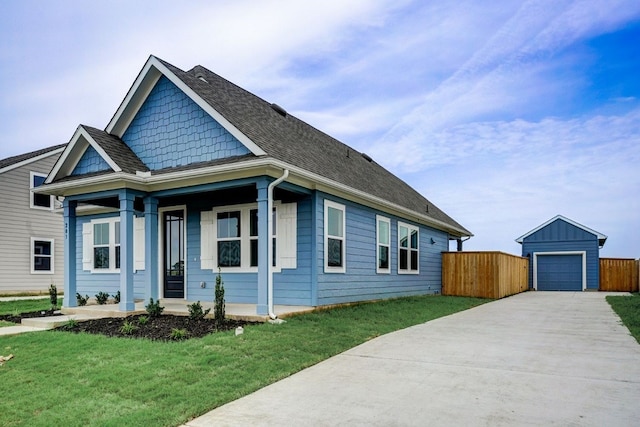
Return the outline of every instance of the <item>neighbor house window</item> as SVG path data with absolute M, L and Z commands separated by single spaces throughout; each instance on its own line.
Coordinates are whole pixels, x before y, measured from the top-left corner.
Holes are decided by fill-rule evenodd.
M 380 216 L 376 216 L 377 252 L 377 273 L 390 273 L 390 221 L 388 218 Z
M 50 274 L 54 273 L 54 239 L 31 238 L 31 249 L 32 255 L 31 274 Z
M 40 209 L 46 209 L 50 210 L 53 206 L 52 201 L 53 196 L 42 194 L 35 193 L 33 190 L 38 187 L 42 185 L 45 181 L 47 175 L 42 174 L 34 172 L 30 172 L 30 207 Z
M 120 267 L 120 221 L 112 218 L 107 220 L 98 220 L 92 222 L 93 240 L 93 270 L 104 271 L 117 271 Z
M 398 256 L 398 274 L 417 274 L 419 271 L 419 229 L 414 226 L 402 223 L 398 223 L 398 247 L 399 251 Z
M 345 272 L 345 206 L 326 200 L 324 203 L 325 257 L 325 272 Z

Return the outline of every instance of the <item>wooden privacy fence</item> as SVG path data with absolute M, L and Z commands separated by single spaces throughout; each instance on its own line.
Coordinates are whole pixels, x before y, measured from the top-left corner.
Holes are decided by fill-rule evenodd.
M 599 291 L 637 292 L 639 289 L 639 278 L 640 260 L 628 259 L 600 258 L 600 270 Z
M 492 252 L 442 252 L 442 294 L 447 295 L 481 297 L 488 298 L 500 298 L 526 291 L 528 287 L 528 281 L 529 259 L 500 252 L 494 251 Z

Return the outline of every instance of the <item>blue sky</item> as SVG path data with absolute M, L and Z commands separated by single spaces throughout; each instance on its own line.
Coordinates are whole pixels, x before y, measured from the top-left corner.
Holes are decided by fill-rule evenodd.
M 186 70 L 200 64 L 269 101 L 283 106 L 291 113 L 368 155 L 402 178 L 475 234 L 465 245 L 465 250 L 499 250 L 519 255 L 521 247 L 513 240 L 560 213 L 609 237 L 600 256 L 640 258 L 640 1 L 627 1 L 365 1 L 153 1 L 20 1 L 0 2 L 0 127 L 0 159 L 69 140 L 79 123 L 105 128 L 150 53 Z

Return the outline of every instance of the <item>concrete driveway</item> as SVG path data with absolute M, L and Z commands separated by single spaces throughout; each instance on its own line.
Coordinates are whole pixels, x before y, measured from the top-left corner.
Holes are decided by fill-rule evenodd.
M 369 425 L 477 425 L 481 426 L 512 425 L 556 425 L 631 426 L 640 423 L 640 347 L 606 302 L 604 293 L 528 292 L 377 338 L 189 422 L 187 426 L 295 425 L 300 426 Z

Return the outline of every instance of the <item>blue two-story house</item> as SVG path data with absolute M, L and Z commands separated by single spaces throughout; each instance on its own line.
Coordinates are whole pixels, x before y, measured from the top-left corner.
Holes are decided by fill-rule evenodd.
M 273 304 L 317 306 L 418 294 L 438 293 L 441 288 L 441 251 L 448 251 L 448 241 L 470 236 L 470 232 L 397 177 L 371 159 L 284 111 L 200 66 L 185 72 L 151 55 L 104 131 L 80 124 L 40 190 L 64 198 L 65 246 L 64 306 L 74 307 L 76 293 L 121 292 L 120 311 L 134 310 L 134 300 L 154 298 L 213 301 L 215 278 L 219 271 L 224 279 L 227 302 L 256 304 L 256 314 L 273 315 Z

